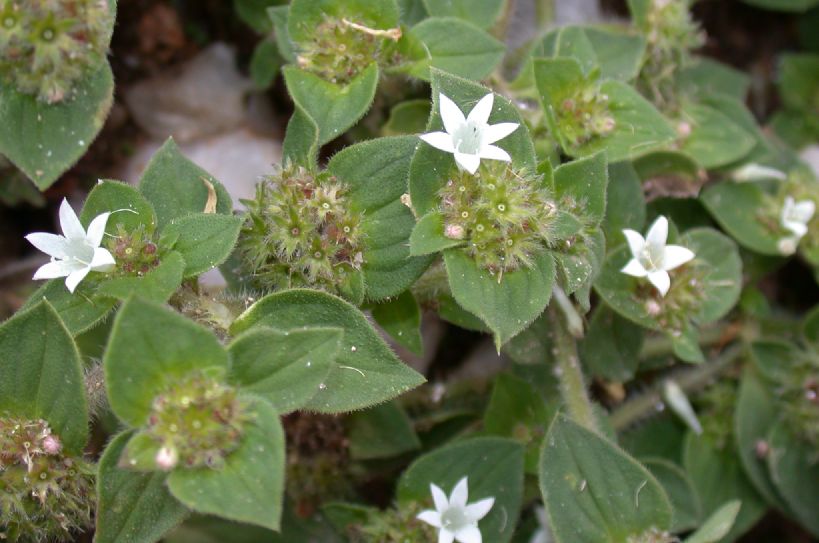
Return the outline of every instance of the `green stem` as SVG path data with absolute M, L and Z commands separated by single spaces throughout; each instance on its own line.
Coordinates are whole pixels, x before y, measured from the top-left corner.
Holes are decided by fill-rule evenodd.
M 591 401 L 586 386 L 585 381 L 577 351 L 576 340 L 569 331 L 566 318 L 558 308 L 551 306 L 548 310 L 553 347 L 553 352 L 557 366 L 557 373 L 560 391 L 568 410 L 569 414 L 575 421 L 592 430 L 598 430 Z
M 718 356 L 712 360 L 675 375 L 674 379 L 684 392 L 689 393 L 703 388 L 717 376 L 732 366 L 735 361 L 745 352 L 743 343 L 737 342 L 728 347 Z M 626 401 L 611 413 L 609 419 L 615 430 L 620 431 L 655 412 L 658 405 L 662 405 L 662 380 L 658 380 L 656 385 L 646 392 Z

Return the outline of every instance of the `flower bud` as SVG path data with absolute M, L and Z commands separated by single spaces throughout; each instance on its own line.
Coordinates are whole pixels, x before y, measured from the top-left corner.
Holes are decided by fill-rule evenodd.
M 465 231 L 462 225 L 456 224 L 447 224 L 445 228 L 444 234 L 447 238 L 459 240 L 464 239 L 465 235 Z
M 42 446 L 44 453 L 51 455 L 55 455 L 59 453 L 62 447 L 61 443 L 58 437 L 52 434 L 50 434 L 44 438 Z
M 175 448 L 164 446 L 156 453 L 155 460 L 157 467 L 164 471 L 168 471 L 174 468 L 178 462 L 178 453 Z

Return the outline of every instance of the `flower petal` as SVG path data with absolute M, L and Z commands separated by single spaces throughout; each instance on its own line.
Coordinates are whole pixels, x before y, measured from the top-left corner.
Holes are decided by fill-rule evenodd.
M 640 278 L 648 276 L 648 272 L 639 260 L 633 257 L 620 271 L 625 274 L 636 277 Z
M 42 233 L 38 232 L 29 234 L 24 238 L 27 240 L 39 250 L 48 255 L 55 258 L 66 258 L 68 255 L 68 243 L 65 237 L 49 233 Z
M 815 203 L 811 200 L 804 200 L 796 203 L 792 210 L 792 214 L 795 219 L 805 223 L 809 222 L 815 213 Z
M 480 157 L 477 155 L 471 155 L 458 152 L 454 153 L 456 163 L 462 168 L 467 171 L 471 174 L 475 173 L 480 165 Z
M 789 220 L 783 220 L 782 223 L 784 228 L 795 234 L 795 236 L 800 238 L 804 236 L 807 232 L 808 229 L 805 223 Z
M 69 261 L 54 261 L 41 266 L 35 273 L 32 279 L 34 280 L 47 279 L 52 279 L 60 277 L 66 277 L 81 267 L 83 265 Z
M 88 227 L 86 238 L 89 243 L 94 247 L 99 247 L 102 241 L 108 219 L 111 213 L 103 213 L 92 220 Z
M 640 233 L 630 229 L 623 229 L 622 231 L 630 249 L 631 253 L 634 258 L 639 258 L 644 248 L 646 241 Z
M 451 136 L 445 132 L 431 132 L 433 133 L 422 134 L 418 137 L 430 145 L 440 150 L 450 153 L 455 153 L 456 151 Z
M 483 127 L 488 124 L 489 117 L 492 110 L 494 98 L 494 93 L 490 92 L 478 101 L 478 102 L 470 112 L 466 120 L 476 126 Z
M 479 157 L 482 158 L 494 160 L 498 160 L 507 162 L 511 162 L 511 157 L 508 152 L 501 148 L 493 145 L 484 145 L 480 151 Z
M 449 501 L 446 496 L 446 495 L 442 489 L 433 483 L 430 483 L 430 489 L 436 510 L 439 512 L 446 510 L 449 506 Z
M 651 272 L 647 276 L 648 280 L 654 285 L 663 297 L 666 295 L 670 287 L 670 277 L 667 271 L 663 270 L 660 270 Z
M 485 516 L 486 516 L 493 506 L 495 501 L 494 497 L 490 497 L 472 504 L 468 504 L 465 508 L 465 514 L 471 521 L 476 523 Z
M 439 534 L 438 543 L 453 543 L 455 539 L 454 533 L 448 530 L 444 529 L 440 529 Z
M 455 539 L 460 543 L 482 543 L 482 534 L 477 526 L 468 526 L 458 530 L 455 534 Z
M 519 127 L 518 123 L 505 122 L 487 126 L 483 131 L 483 143 L 488 144 L 494 143 L 504 138 L 514 132 Z
M 115 267 L 116 263 L 114 258 L 110 252 L 106 249 L 98 247 L 94 250 L 94 254 L 91 262 L 89 266 L 92 271 L 105 272 L 111 271 Z
M 669 245 L 665 247 L 662 263 L 663 270 L 670 271 L 695 258 L 695 253 L 688 248 L 676 245 Z
M 436 528 L 441 528 L 441 514 L 434 510 L 425 510 L 416 516 L 417 519 L 430 525 Z
M 541 528 L 536 531 L 532 536 L 529 543 L 550 543 L 549 535 L 545 529 Z
M 659 250 L 666 245 L 668 234 L 668 219 L 664 216 L 659 216 L 654 222 L 649 229 L 646 236 L 646 242 L 649 246 L 652 254 L 662 254 Z
M 64 236 L 70 240 L 79 239 L 84 239 L 86 236 L 86 232 L 73 209 L 65 198 L 64 198 L 59 209 L 59 217 L 62 233 L 63 231 Z
M 463 477 L 456 485 L 450 494 L 449 503 L 450 507 L 456 507 L 461 509 L 465 509 L 468 498 L 468 477 Z
M 450 134 L 454 133 L 459 128 L 466 122 L 466 120 L 460 108 L 450 99 L 443 94 L 439 92 L 439 108 L 442 121 L 446 131 Z
M 84 267 L 69 274 L 66 279 L 65 284 L 69 291 L 69 292 L 73 293 L 76 288 L 81 281 L 85 278 L 90 271 L 90 267 Z

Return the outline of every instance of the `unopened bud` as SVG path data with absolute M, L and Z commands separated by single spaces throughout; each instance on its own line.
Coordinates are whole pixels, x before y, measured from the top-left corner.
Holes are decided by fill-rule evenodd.
M 686 138 L 690 136 L 692 131 L 691 124 L 686 121 L 682 121 L 678 123 L 676 128 L 678 136 L 682 138 Z
M 444 234 L 447 238 L 459 240 L 463 239 L 465 236 L 465 231 L 462 225 L 454 224 L 447 224 L 445 228 Z
M 45 453 L 51 455 L 55 455 L 59 453 L 61 449 L 61 443 L 58 437 L 54 435 L 49 435 L 44 438 L 42 447 Z
M 157 467 L 165 471 L 168 471 L 174 468 L 178 462 L 178 453 L 175 448 L 164 446 L 156 453 L 155 460 Z
M 780 253 L 784 256 L 789 256 L 795 253 L 798 245 L 798 239 L 794 237 L 788 237 L 780 239 L 777 243 L 777 248 Z

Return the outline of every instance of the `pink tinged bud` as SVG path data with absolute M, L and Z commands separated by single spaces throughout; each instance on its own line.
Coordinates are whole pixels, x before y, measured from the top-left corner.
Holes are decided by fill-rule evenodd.
M 42 447 L 45 453 L 51 455 L 55 455 L 59 453 L 61 449 L 61 443 L 58 437 L 54 435 L 49 435 L 44 438 Z
M 175 448 L 165 446 L 160 448 L 156 455 L 155 460 L 157 467 L 165 471 L 168 471 L 174 468 L 178 462 L 178 453 Z
M 459 240 L 465 238 L 465 231 L 462 225 L 455 224 L 449 224 L 445 226 L 444 234 L 447 238 Z
M 686 138 L 691 135 L 692 129 L 691 124 L 685 121 L 681 121 L 677 126 L 677 131 L 678 135 L 682 138 Z

